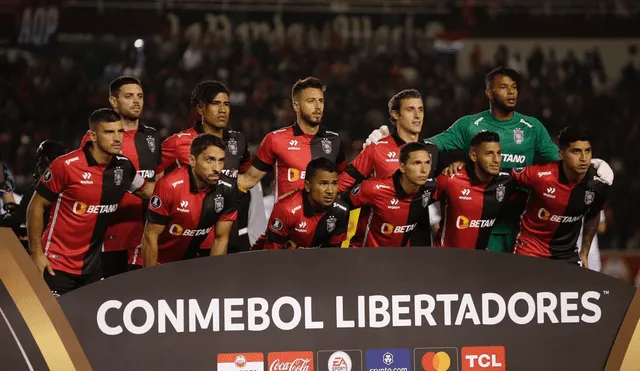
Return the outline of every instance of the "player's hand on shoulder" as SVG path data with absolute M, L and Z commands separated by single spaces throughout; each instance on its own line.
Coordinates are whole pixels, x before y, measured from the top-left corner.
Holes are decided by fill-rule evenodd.
M 450 176 L 456 174 L 461 170 L 465 168 L 465 163 L 461 161 L 456 161 L 447 167 L 443 170 L 442 174 Z
M 613 171 L 607 162 L 601 159 L 595 158 L 591 160 L 591 163 L 596 170 L 598 178 L 604 183 L 610 186 L 613 184 L 614 176 Z
M 363 149 L 372 144 L 373 144 L 377 143 L 380 139 L 389 135 L 389 129 L 385 124 L 378 129 L 374 130 L 368 137 L 364 144 L 363 145 Z
M 294 242 L 290 240 L 289 240 L 284 244 L 285 249 L 288 249 L 293 250 L 298 248 L 297 244 Z

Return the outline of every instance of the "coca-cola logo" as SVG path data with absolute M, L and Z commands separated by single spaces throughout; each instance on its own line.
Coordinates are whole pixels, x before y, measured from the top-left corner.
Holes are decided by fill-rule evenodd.
M 270 371 L 312 371 L 310 369 L 311 359 L 307 358 L 297 358 L 290 362 L 284 362 L 279 359 L 273 361 L 270 366 Z

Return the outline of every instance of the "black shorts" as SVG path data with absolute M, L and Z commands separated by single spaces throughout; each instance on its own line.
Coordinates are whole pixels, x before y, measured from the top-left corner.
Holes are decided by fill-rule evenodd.
M 124 250 L 125 251 L 116 251 L 102 252 L 102 267 L 104 278 L 106 278 L 120 274 L 128 271 L 128 251 Z
M 49 274 L 48 270 L 45 270 L 43 277 L 50 289 L 53 295 L 57 297 L 89 284 L 102 280 L 102 273 L 98 270 L 89 274 L 75 275 L 63 271 L 55 270 L 53 276 Z

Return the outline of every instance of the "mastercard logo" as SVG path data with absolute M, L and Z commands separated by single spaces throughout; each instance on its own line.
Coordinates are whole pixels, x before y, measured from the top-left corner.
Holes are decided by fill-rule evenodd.
M 443 351 L 437 352 L 428 352 L 422 357 L 421 362 L 422 366 L 425 371 L 446 371 L 450 370 L 451 364 L 451 358 L 447 353 Z
M 457 220 L 456 221 L 456 227 L 459 229 L 467 229 L 469 226 L 469 220 L 467 217 L 463 216 L 458 216 Z
M 180 236 L 184 232 L 184 228 L 177 224 L 172 224 L 169 230 L 169 233 L 176 236 Z
M 88 206 L 84 203 L 77 201 L 76 201 L 73 206 L 73 212 L 78 215 L 86 213 Z

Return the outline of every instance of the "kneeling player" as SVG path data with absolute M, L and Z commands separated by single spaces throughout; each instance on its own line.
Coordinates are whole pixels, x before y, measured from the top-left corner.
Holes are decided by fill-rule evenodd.
M 518 183 L 530 189 L 531 194 L 521 221 L 521 231 L 517 238 L 514 254 L 526 255 L 562 260 L 587 267 L 589 250 L 599 222 L 599 214 L 604 205 L 610 186 L 597 175 L 596 169 L 590 164 L 592 157 L 592 149 L 588 132 L 584 128 L 577 126 L 568 126 L 559 135 L 560 154 L 561 160 L 550 164 L 513 169 L 512 174 Z M 584 217 L 584 228 L 582 250 L 578 256 L 577 241 Z
M 299 190 L 283 197 L 276 203 L 272 212 L 267 230 L 258 242 L 253 246 L 252 250 L 267 249 L 281 249 L 288 248 L 293 249 L 301 247 L 309 248 L 320 247 L 339 247 L 346 238 L 349 214 L 349 209 L 344 201 L 337 199 L 338 189 L 338 170 L 334 162 L 324 157 L 319 157 L 309 162 L 306 171 L 304 190 Z
M 160 179 L 157 183 L 149 205 L 149 211 L 142 244 L 142 254 L 144 266 L 153 266 L 196 257 L 202 243 L 215 224 L 215 235 L 211 255 L 221 255 L 226 253 L 230 230 L 236 215 L 235 187 L 230 178 L 221 177 L 225 158 L 225 145 L 222 139 L 210 134 L 201 134 L 192 141 L 190 149 L 189 167 L 182 167 Z
M 441 201 L 441 205 L 443 217 L 442 226 L 439 230 L 435 246 L 474 249 L 486 249 L 488 244 L 491 231 L 503 207 L 515 189 L 515 183 L 509 174 L 500 172 L 502 161 L 500 139 L 496 132 L 484 131 L 474 136 L 471 141 L 469 156 L 471 162 L 456 174 L 448 175 L 443 174 L 437 177 L 437 188 L 435 198 Z
M 365 211 L 360 217 L 356 233 L 351 242 L 351 247 L 396 247 L 414 245 L 426 246 L 431 244 L 428 233 L 419 233 L 415 235 L 418 239 L 411 240 L 419 221 L 428 221 L 429 217 L 428 207 L 436 187 L 436 180 L 428 178 L 431 171 L 431 157 L 426 146 L 421 143 L 414 142 L 406 144 L 401 150 L 399 158 L 400 168 L 390 177 L 366 180 L 352 189 L 348 197 L 353 207 L 366 207 Z

